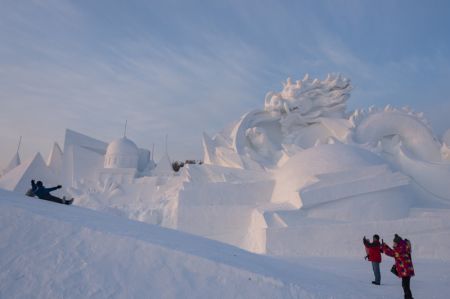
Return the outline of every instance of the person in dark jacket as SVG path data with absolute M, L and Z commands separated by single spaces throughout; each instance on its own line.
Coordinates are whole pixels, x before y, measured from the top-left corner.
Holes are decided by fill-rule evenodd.
M 35 188 L 34 186 L 33 188 L 33 184 L 35 186 L 34 180 L 32 180 L 32 186 L 31 188 L 26 191 L 25 195 L 31 197 L 35 197 L 35 192 L 34 194 Z
M 60 198 L 52 195 L 49 193 L 60 188 L 63 186 L 59 185 L 51 188 L 47 188 L 43 185 L 42 181 L 35 182 L 33 179 L 31 182 L 32 187 L 31 190 L 34 195 L 41 199 L 50 201 L 58 203 L 70 205 L 73 201 L 73 199 L 69 200 L 65 200 L 65 198 Z
M 373 240 L 371 243 L 364 235 L 363 239 L 363 243 L 365 247 L 367 255 L 366 258 L 368 260 L 372 263 L 373 273 L 374 271 L 375 280 L 371 283 L 375 285 L 380 285 L 381 281 L 380 266 L 381 260 L 381 250 L 382 252 L 381 245 L 379 239 L 380 239 L 379 235 L 375 234 L 374 236 L 373 234 Z
M 413 299 L 412 294 L 410 287 L 410 281 L 411 277 L 415 275 L 414 269 L 411 256 L 411 242 L 407 239 L 403 239 L 398 235 L 396 233 L 393 242 L 393 246 L 392 250 L 386 243 L 382 242 L 382 247 L 385 254 L 389 256 L 394 257 L 395 261 L 395 271 L 397 276 L 402 279 L 402 285 L 404 292 L 404 299 Z

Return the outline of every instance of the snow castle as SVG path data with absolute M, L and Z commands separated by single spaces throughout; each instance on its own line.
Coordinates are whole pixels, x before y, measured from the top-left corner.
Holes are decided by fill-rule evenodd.
M 62 183 L 76 199 L 74 204 L 219 240 L 254 252 L 288 256 L 310 255 L 333 256 L 355 255 L 361 236 L 379 231 L 409 235 L 414 241 L 416 253 L 426 258 L 438 254 L 449 256 L 448 252 L 427 248 L 427 242 L 440 237 L 439 231 L 450 224 L 450 129 L 440 140 L 435 136 L 423 115 L 408 108 L 374 108 L 346 111 L 352 88 L 351 81 L 339 75 L 330 75 L 324 80 L 305 78 L 294 82 L 288 79 L 280 92 L 268 92 L 261 108 L 245 113 L 241 118 L 213 136 L 203 135 L 204 165 L 185 165 L 178 174 L 171 169 L 167 152 L 158 163 L 154 163 L 148 150 L 138 148 L 134 142 L 125 137 L 107 143 L 70 130 L 66 131 L 64 150 L 54 149 L 47 165 L 38 154 L 31 162 L 23 162 L 9 170 L 0 179 L 0 187 L 24 193 L 30 178 L 44 175 L 49 184 Z M 335 248 L 334 244 L 341 244 L 340 248 Z

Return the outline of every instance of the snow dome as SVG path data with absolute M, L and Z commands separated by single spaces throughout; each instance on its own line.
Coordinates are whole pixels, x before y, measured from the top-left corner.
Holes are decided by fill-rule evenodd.
M 105 157 L 104 164 L 104 168 L 137 168 L 138 164 L 139 156 L 139 152 L 138 148 L 135 143 L 126 137 L 122 137 L 113 141 L 108 145 Z

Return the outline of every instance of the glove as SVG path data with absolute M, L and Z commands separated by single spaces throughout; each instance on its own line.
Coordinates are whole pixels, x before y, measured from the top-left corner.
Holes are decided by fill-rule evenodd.
M 31 180 L 31 184 L 34 185 L 35 184 L 35 180 L 33 180 L 35 179 Z
M 59 189 L 63 187 L 60 185 L 57 186 L 58 190 Z
M 368 255 L 367 255 L 363 258 L 366 260 L 368 260 Z

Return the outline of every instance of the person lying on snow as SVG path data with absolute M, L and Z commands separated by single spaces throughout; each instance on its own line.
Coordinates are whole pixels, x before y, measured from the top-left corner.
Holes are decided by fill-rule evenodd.
M 32 188 L 27 191 L 25 195 L 33 197 L 36 196 L 41 199 L 50 201 L 63 204 L 69 205 L 73 203 L 73 198 L 69 200 L 66 200 L 65 197 L 61 198 L 52 195 L 49 193 L 60 188 L 63 186 L 59 185 L 51 188 L 45 188 L 45 187 L 41 181 L 36 182 L 36 184 L 34 180 L 31 180 L 31 184 Z
M 386 244 L 382 240 L 382 248 L 384 253 L 390 257 L 394 257 L 395 261 L 395 264 L 390 271 L 402 279 L 402 285 L 404 292 L 404 299 L 413 299 L 412 294 L 410 287 L 410 281 L 411 277 L 415 275 L 414 269 L 411 256 L 411 242 L 407 239 L 403 239 L 398 235 L 396 233 L 393 242 L 393 247 L 392 249 Z
M 365 247 L 367 255 L 365 258 L 372 263 L 373 273 L 374 271 L 375 280 L 371 283 L 375 285 L 380 285 L 381 281 L 380 266 L 381 260 L 382 262 L 381 253 L 382 251 L 380 241 L 379 243 L 380 238 L 379 235 L 375 234 L 374 236 L 373 234 L 373 240 L 371 243 L 364 235 L 363 239 L 363 243 Z

